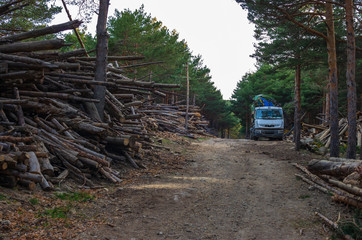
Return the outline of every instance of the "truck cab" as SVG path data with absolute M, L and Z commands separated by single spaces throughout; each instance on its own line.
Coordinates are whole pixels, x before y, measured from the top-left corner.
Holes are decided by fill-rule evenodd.
M 269 104 L 254 104 L 252 108 L 252 116 L 251 123 L 252 121 L 252 126 L 250 130 L 250 138 L 257 141 L 260 137 L 264 137 L 274 139 L 282 140 L 284 132 L 284 125 L 283 108 L 275 106 L 270 101 Z M 260 94 L 258 97 L 260 98 Z

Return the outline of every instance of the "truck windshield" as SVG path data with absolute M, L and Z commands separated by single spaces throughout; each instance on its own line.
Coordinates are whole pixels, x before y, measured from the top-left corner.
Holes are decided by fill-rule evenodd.
M 256 112 L 256 119 L 279 119 L 283 118 L 282 110 L 278 109 L 258 109 Z

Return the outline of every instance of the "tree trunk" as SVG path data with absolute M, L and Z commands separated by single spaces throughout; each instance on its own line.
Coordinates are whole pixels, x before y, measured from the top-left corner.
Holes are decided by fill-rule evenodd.
M 339 177 L 343 176 L 347 176 L 355 171 L 356 171 L 357 168 L 362 166 L 361 162 L 336 162 L 325 160 L 311 160 L 308 165 L 308 170 L 309 170 L 314 173 L 331 175 L 334 176 L 339 176 Z
M 106 27 L 108 11 L 109 4 L 109 0 L 100 0 L 98 20 L 97 23 L 97 37 L 96 56 L 96 60 L 95 81 L 101 81 L 106 82 L 107 54 L 108 56 L 108 35 Z M 105 92 L 106 88 L 103 86 L 99 86 L 95 86 L 94 98 L 100 100 L 100 102 L 96 104 L 99 115 L 102 120 L 103 120 L 105 100 Z
M 333 14 L 333 4 L 329 2 L 325 4 L 326 8 L 327 37 L 327 44 L 328 58 L 329 72 L 330 94 L 330 125 L 331 133 L 330 156 L 332 157 L 339 157 L 339 140 L 338 117 L 338 88 L 337 65 L 336 47 L 335 40 L 335 34 Z
M 326 122 L 329 126 L 330 120 L 330 91 L 329 82 L 326 87 L 326 104 L 325 109 L 326 107 L 325 118 Z
M 294 119 L 294 134 L 295 150 L 298 151 L 300 150 L 300 141 L 301 121 L 300 117 L 301 105 L 301 91 L 300 87 L 301 81 L 301 67 L 299 64 L 296 66 L 295 77 L 295 95 L 294 102 L 295 106 Z
M 357 96 L 356 90 L 355 71 L 356 59 L 355 42 L 355 38 L 353 24 L 353 0 L 345 0 L 346 14 L 347 36 L 347 64 L 346 79 L 348 94 L 347 92 L 348 104 L 348 137 L 347 158 L 352 159 L 356 159 L 356 127 L 357 129 L 356 120 Z
M 250 119 L 249 113 L 250 115 L 249 111 L 249 109 L 246 115 L 245 124 L 245 138 L 248 139 L 249 137 L 249 127 L 250 129 L 249 124 L 249 117 Z

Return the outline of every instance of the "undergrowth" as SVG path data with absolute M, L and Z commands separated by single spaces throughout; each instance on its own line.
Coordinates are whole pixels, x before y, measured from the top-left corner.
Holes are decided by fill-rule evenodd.
M 352 237 L 353 239 L 358 240 L 362 240 L 362 211 L 361 209 L 357 209 L 354 214 L 352 219 L 345 220 L 341 220 L 338 224 L 339 227 L 337 232 L 343 235 L 348 235 Z
M 86 202 L 94 199 L 94 196 L 91 195 L 87 193 L 83 192 L 72 192 L 70 193 L 55 193 L 54 195 L 58 198 L 62 200 L 66 200 L 78 202 Z

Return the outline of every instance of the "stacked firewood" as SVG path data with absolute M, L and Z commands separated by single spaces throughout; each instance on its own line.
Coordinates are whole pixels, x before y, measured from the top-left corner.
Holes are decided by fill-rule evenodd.
M 330 128 L 329 128 L 323 124 L 319 125 L 313 125 L 305 123 L 303 123 L 303 136 L 301 136 L 305 139 L 309 138 L 310 139 L 314 139 L 325 147 L 328 148 L 330 144 L 331 139 L 330 136 Z M 339 131 L 340 141 L 345 143 L 347 142 L 348 134 L 348 122 L 346 118 L 342 118 L 339 122 Z M 362 139 L 362 113 L 358 111 L 357 116 L 357 145 L 361 147 Z M 308 143 L 312 145 L 312 142 Z M 314 146 L 308 146 L 312 148 Z
M 184 105 L 173 106 L 173 105 L 158 104 L 151 106 L 144 106 L 138 110 L 147 116 L 146 121 L 150 126 L 154 126 L 156 130 L 167 131 L 186 136 L 193 137 L 192 133 L 193 134 L 200 134 L 206 136 L 212 136 L 205 131 L 210 122 L 204 118 L 200 113 L 201 109 L 197 106 L 190 106 L 188 113 L 188 119 L 187 130 L 185 122 L 186 106 Z
M 180 119 L 174 122 L 166 118 L 162 119 L 149 111 L 153 111 L 161 106 L 154 103 L 159 99 L 167 96 L 168 92 L 161 89 L 180 87 L 175 84 L 165 84 L 128 79 L 124 74 L 126 70 L 117 62 L 144 59 L 139 56 L 109 56 L 108 61 L 115 61 L 116 68 L 110 63 L 107 68 L 107 82 L 94 80 L 95 58 L 83 57 L 86 53 L 84 49 L 63 53 L 55 51 L 66 45 L 63 40 L 21 41 L 74 28 L 80 25 L 79 20 L 28 32 L 0 38 L 0 79 L 1 83 L 0 98 L 0 181 L 1 185 L 13 187 L 18 183 L 32 190 L 37 182 L 45 190 L 53 189 L 53 184 L 57 184 L 69 176 L 90 187 L 96 186 L 92 178 L 101 176 L 115 183 L 122 182 L 120 172 L 113 169 L 111 165 L 116 162 L 126 162 L 136 168 L 143 165 L 139 161 L 143 159 L 142 147 L 152 147 L 152 129 L 180 132 L 187 136 L 188 131 L 179 130 Z M 93 97 L 95 85 L 106 87 L 104 119 L 102 122 L 94 104 L 100 102 Z M 189 113 L 194 117 L 189 119 L 191 132 L 205 134 L 204 126 L 208 121 L 202 120 L 201 115 L 193 110 Z M 162 105 L 163 109 L 175 109 L 176 113 L 171 113 L 181 118 L 185 113 L 184 106 L 174 106 Z
M 360 160 L 337 158 L 331 158 L 328 160 L 311 160 L 306 168 L 298 164 L 292 164 L 304 172 L 306 174 L 304 175 L 295 174 L 300 178 L 314 187 L 326 193 L 334 195 L 331 197 L 335 201 L 344 203 L 358 208 L 362 208 L 362 161 Z

